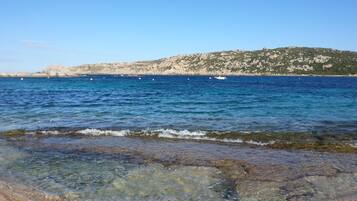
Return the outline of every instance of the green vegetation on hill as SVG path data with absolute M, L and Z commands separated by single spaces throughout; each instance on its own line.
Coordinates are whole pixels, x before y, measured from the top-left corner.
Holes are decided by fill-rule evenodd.
M 344 75 L 357 74 L 357 52 L 333 50 L 335 49 L 317 48 L 291 47 L 286 48 L 265 49 L 254 51 L 227 51 L 177 56 L 150 61 L 127 63 L 109 63 L 86 65 L 69 68 L 79 74 L 102 74 L 111 73 L 156 74 L 248 74 L 291 74 L 326 75 Z
M 204 54 L 198 54 L 183 56 L 173 57 L 156 61 L 157 64 L 164 63 L 168 60 L 174 60 L 173 64 L 166 66 L 166 68 L 172 68 L 176 65 L 187 64 L 187 69 L 194 71 L 205 69 L 208 72 L 237 73 L 258 74 L 310 74 L 333 75 L 357 74 L 357 52 L 342 51 L 330 49 L 318 48 L 278 48 L 276 49 L 266 49 L 255 51 L 234 51 L 216 52 Z

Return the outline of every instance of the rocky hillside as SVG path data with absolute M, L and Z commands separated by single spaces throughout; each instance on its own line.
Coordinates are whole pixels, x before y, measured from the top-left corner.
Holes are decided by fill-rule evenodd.
M 196 74 L 200 75 L 211 74 L 229 75 L 248 74 L 281 74 L 332 75 L 357 75 L 357 52 L 334 50 L 336 49 L 295 47 L 289 47 L 287 48 L 265 49 L 254 51 L 239 51 L 241 50 L 193 54 L 176 56 L 149 61 L 141 61 L 129 63 L 109 63 L 91 64 L 69 67 L 64 67 L 58 66 L 54 67 L 50 67 L 41 73 L 51 76 L 73 76 L 87 74 Z

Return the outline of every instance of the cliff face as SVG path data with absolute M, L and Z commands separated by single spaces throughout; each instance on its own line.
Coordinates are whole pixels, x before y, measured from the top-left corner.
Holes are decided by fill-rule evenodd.
M 322 48 L 315 48 L 292 47 L 288 48 L 266 49 L 254 51 L 228 51 L 197 54 L 178 56 L 149 61 L 143 61 L 128 63 L 109 63 L 91 64 L 69 67 L 65 67 L 57 66 L 46 69 L 43 73 L 53 76 L 74 76 L 86 74 L 162 74 L 166 75 L 175 74 L 181 74 L 185 75 L 196 74 L 215 74 L 226 75 L 249 74 L 305 74 L 328 75 L 353 75 L 357 74 L 357 52 L 344 51 Z

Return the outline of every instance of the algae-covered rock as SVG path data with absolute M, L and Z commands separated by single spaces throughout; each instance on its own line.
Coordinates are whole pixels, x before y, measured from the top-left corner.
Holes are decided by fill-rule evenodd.
M 302 142 L 298 143 L 294 142 L 290 143 L 284 142 L 280 142 L 282 143 L 276 143 L 267 145 L 268 147 L 278 149 L 296 149 L 311 150 L 327 152 L 349 153 L 357 153 L 357 147 L 352 146 L 349 144 L 347 144 L 339 142 L 332 143 L 328 143 L 312 142 L 314 143 L 306 142 L 307 143 Z
M 17 137 L 22 136 L 26 134 L 26 131 L 21 129 L 16 129 L 18 130 L 12 130 L 8 131 L 0 132 L 0 136 L 11 137 Z
M 235 140 L 239 139 L 243 143 L 251 144 L 260 145 L 275 149 L 292 149 L 311 150 L 325 152 L 352 153 L 357 153 L 357 147 L 352 144 L 357 141 L 357 133 L 335 134 L 325 134 L 321 135 L 307 132 L 277 132 L 267 133 L 263 132 L 255 133 L 227 132 L 222 133 L 212 132 L 207 134 L 207 138 L 208 137 L 220 140 Z

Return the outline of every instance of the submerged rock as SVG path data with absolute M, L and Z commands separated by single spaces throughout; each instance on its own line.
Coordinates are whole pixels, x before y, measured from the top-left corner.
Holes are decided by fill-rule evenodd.
M 19 139 L 0 138 L 0 155 L 5 163 L 1 163 L 0 167 L 6 167 L 0 173 L 3 177 L 10 177 L 14 175 L 19 179 L 14 181 L 32 186 L 36 186 L 42 191 L 58 195 L 65 200 L 183 200 L 245 200 L 249 201 L 304 200 L 312 201 L 323 200 L 356 200 L 357 192 L 357 160 L 354 153 L 338 153 L 291 150 L 287 151 L 262 147 L 218 143 L 197 142 L 178 140 L 165 140 L 125 137 L 120 138 L 110 137 L 46 136 L 36 138 L 29 136 Z M 26 153 L 25 157 L 16 153 Z
M 357 196 L 357 174 L 355 173 L 349 174 L 345 173 L 334 176 L 310 176 L 304 177 L 294 180 L 289 180 L 281 182 L 260 180 L 262 181 L 246 179 L 248 180 L 237 181 L 237 191 L 241 201 L 308 201 L 331 200 L 329 201 L 342 200 L 349 201 L 356 200 Z
M 26 157 L 27 154 L 26 153 L 19 150 L 18 149 L 11 146 L 8 146 L 6 142 L 0 139 L 0 169 L 1 171 L 2 166 L 12 162 L 19 159 Z
M 128 173 L 125 177 L 116 179 L 113 184 L 119 193 L 124 197 L 128 198 L 128 200 L 175 200 L 227 200 L 221 192 L 218 192 L 214 189 L 221 189 L 220 185 L 224 185 L 224 181 L 220 175 L 220 171 L 214 168 L 206 167 L 195 167 L 191 166 L 183 167 L 177 167 L 165 168 L 160 165 L 150 165 L 150 166 L 138 168 L 130 171 Z
M 345 173 L 332 177 L 324 176 L 314 176 L 306 177 L 305 180 L 311 184 L 315 188 L 314 199 L 317 200 L 357 200 L 357 172 L 351 174 Z
M 242 181 L 237 183 L 237 190 L 239 194 L 240 200 L 245 201 L 258 201 L 262 200 L 267 201 L 280 201 L 285 200 L 284 196 L 280 194 L 280 190 L 281 184 L 277 182 L 261 181 Z

